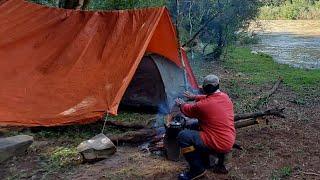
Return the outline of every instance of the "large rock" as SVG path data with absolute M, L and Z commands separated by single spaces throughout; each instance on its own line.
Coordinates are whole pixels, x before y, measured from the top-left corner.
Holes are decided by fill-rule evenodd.
M 33 143 L 33 138 L 32 136 L 24 135 L 19 135 L 15 136 L 3 138 L 0 138 L 0 163 L 10 158 L 11 157 L 16 156 L 25 152 L 29 146 Z
M 108 137 L 107 137 L 103 134 L 99 134 L 94 137 L 88 140 L 81 143 L 77 148 L 78 151 L 83 155 L 84 159 L 88 161 L 92 161 L 102 159 L 104 159 L 108 157 L 116 152 L 116 147 Z

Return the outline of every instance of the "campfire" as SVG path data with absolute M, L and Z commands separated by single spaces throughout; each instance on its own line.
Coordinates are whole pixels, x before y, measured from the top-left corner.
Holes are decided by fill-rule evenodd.
M 130 124 L 114 121 L 107 121 L 108 125 L 115 126 L 122 128 L 129 129 L 134 129 L 132 130 L 120 135 L 115 135 L 110 137 L 110 138 L 114 144 L 118 145 L 122 143 L 133 144 L 140 144 L 140 148 L 143 152 L 166 157 L 167 159 L 177 161 L 180 157 L 180 150 L 177 143 L 176 138 L 177 134 L 182 130 L 191 119 L 186 117 L 182 115 L 178 108 L 174 108 L 171 112 L 167 114 L 159 115 L 154 120 L 157 125 L 152 128 L 137 124 Z M 241 128 L 246 127 L 264 122 L 260 119 L 270 116 L 284 117 L 283 112 L 285 108 L 273 108 L 267 110 L 250 113 L 240 114 L 235 114 L 235 128 Z

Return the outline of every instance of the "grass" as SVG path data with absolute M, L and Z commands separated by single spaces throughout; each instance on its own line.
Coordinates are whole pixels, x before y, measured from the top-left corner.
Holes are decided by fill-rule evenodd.
M 24 134 L 31 135 L 38 141 L 51 142 L 55 142 L 54 144 L 50 143 L 45 149 L 37 149 L 37 147 L 33 145 L 30 147 L 30 151 L 41 153 L 37 156 L 41 159 L 41 163 L 39 164 L 39 168 L 43 169 L 44 173 L 44 177 L 49 176 L 55 173 L 70 171 L 71 172 L 81 162 L 81 158 L 79 153 L 77 152 L 76 147 L 83 141 L 91 138 L 96 135 L 100 133 L 103 125 L 103 121 L 99 121 L 91 124 L 75 125 L 56 127 L 46 128 L 44 127 L 27 129 L 16 131 L 10 131 L 4 135 L 9 136 Z M 145 124 L 150 123 L 154 115 L 141 113 L 129 112 L 124 111 L 118 114 L 120 115 L 113 117 L 108 117 L 108 120 L 112 120 L 130 122 Z M 110 135 L 124 133 L 124 131 L 111 126 L 107 126 L 104 132 L 108 136 Z M 12 176 L 8 177 L 8 179 L 19 179 L 25 177 L 30 176 L 30 172 L 26 173 L 19 172 L 15 174 L 12 170 Z M 133 167 L 132 170 L 128 170 L 128 172 L 115 172 L 114 177 L 128 173 L 132 174 L 132 176 L 137 175 L 135 177 L 139 178 L 139 173 L 135 172 Z
M 277 170 L 275 170 L 272 174 L 271 179 L 274 180 L 278 180 L 290 177 L 292 175 L 292 171 L 293 171 L 291 167 L 289 166 L 285 166 Z
M 73 164 L 79 160 L 80 160 L 80 156 L 76 149 L 77 148 L 71 147 L 73 148 L 61 147 L 57 147 L 54 151 L 49 154 L 48 154 L 51 167 L 50 169 L 55 168 L 63 168 L 68 166 L 75 165 Z
M 260 53 L 256 54 L 252 54 L 249 48 L 233 47 L 228 53 L 224 61 L 224 65 L 227 69 L 231 69 L 237 72 L 244 73 L 247 77 L 246 81 L 251 84 L 259 86 L 261 85 L 273 83 L 280 77 L 283 78 L 284 84 L 288 86 L 297 93 L 304 96 L 319 96 L 320 86 L 320 70 L 311 70 L 294 68 L 289 66 L 290 65 L 279 64 L 273 61 L 272 57 L 268 55 Z

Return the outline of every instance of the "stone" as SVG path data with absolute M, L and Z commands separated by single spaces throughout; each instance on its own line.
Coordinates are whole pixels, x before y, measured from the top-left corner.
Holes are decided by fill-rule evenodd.
M 0 136 L 3 136 L 9 132 L 9 129 L 3 128 L 0 127 Z
M 251 51 L 251 54 L 257 55 L 259 53 L 256 51 Z
M 244 77 L 247 76 L 243 73 L 240 72 L 236 74 L 236 76 L 240 77 Z
M 77 149 L 80 154 L 82 154 L 83 158 L 88 161 L 92 161 L 102 159 L 108 158 L 116 152 L 116 147 L 108 137 L 103 134 L 98 134 L 92 138 L 83 142 L 78 145 Z
M 16 135 L 18 136 L 13 136 L 4 138 L 0 138 L 0 163 L 10 158 L 11 157 L 19 155 L 25 152 L 28 148 L 33 142 L 33 137 L 28 135 Z

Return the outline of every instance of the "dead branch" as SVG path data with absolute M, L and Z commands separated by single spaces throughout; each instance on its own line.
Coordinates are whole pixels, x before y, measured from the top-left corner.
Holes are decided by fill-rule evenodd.
M 302 174 L 314 176 L 320 176 L 320 174 L 312 172 L 306 172 L 300 171 Z
M 190 39 L 185 43 L 181 46 L 183 47 L 188 46 L 189 44 L 193 42 L 196 38 L 206 27 L 206 26 L 216 18 L 217 14 L 214 15 L 206 22 L 205 23 Z
M 238 121 L 242 119 L 244 119 L 255 118 L 264 116 L 271 115 L 283 118 L 286 117 L 283 114 L 283 112 L 285 108 L 275 108 L 271 109 L 268 109 L 264 111 L 260 111 L 252 113 L 238 114 L 235 115 L 234 120 L 234 121 Z
M 256 108 L 262 108 L 259 106 L 261 106 L 263 102 L 267 101 L 275 92 L 276 91 L 283 80 L 282 78 L 279 78 L 277 82 L 274 85 L 270 91 L 269 91 L 264 95 L 259 98 L 255 106 L 253 107 Z

